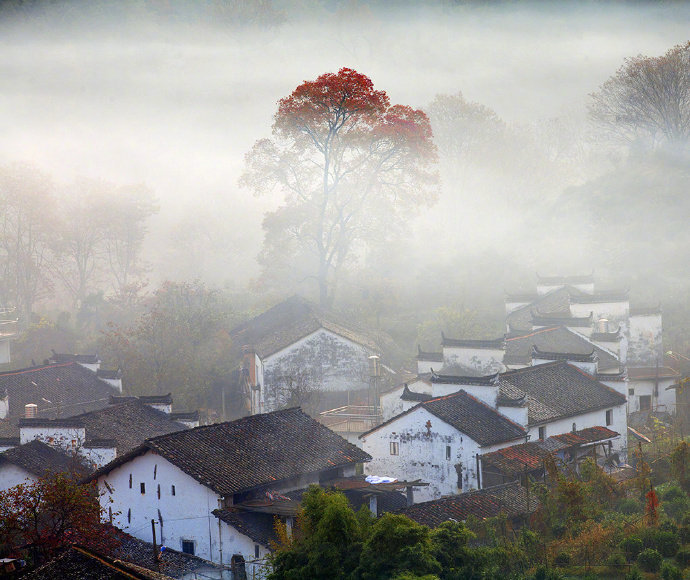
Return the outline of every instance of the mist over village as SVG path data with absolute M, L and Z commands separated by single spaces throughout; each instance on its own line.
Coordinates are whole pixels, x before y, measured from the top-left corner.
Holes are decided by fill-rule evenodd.
M 0 577 L 36 579 L 325 580 L 690 579 L 690 202 L 690 5 L 682 2 L 403 0 L 4 0 L 0 10 Z

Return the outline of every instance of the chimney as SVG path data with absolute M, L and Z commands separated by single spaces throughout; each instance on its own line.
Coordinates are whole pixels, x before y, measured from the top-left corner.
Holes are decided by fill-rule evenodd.
M 243 368 L 248 371 L 248 378 L 250 386 L 253 387 L 257 385 L 256 361 L 254 349 L 250 345 L 245 345 L 242 347 L 243 357 Z
M 36 404 L 31 403 L 25 405 L 25 418 L 36 418 L 37 416 L 37 409 L 38 409 Z
M 597 332 L 600 333 L 608 333 L 608 323 L 609 323 L 608 319 L 604 318 L 600 318 L 597 323 Z

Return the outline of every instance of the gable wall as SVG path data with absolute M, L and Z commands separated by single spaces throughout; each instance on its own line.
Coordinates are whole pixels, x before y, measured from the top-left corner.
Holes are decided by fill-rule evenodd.
M 606 423 L 606 409 L 601 409 L 566 418 L 560 419 L 546 423 L 536 424 L 530 425 L 529 429 L 530 441 L 537 441 L 539 438 L 539 425 L 546 426 L 546 437 L 572 432 L 573 423 L 575 423 L 576 430 L 599 426 L 607 427 Z M 627 445 L 627 422 L 626 405 L 622 404 L 615 407 L 610 407 L 613 411 L 613 419 L 612 423 L 608 428 L 620 434 L 620 437 L 612 442 L 613 450 L 619 453 L 624 461 Z
M 506 369 L 502 363 L 504 353 L 504 349 L 490 349 L 476 348 L 443 346 L 444 365 L 448 365 L 459 364 L 474 369 L 482 374 L 489 375 Z
M 280 407 L 285 391 L 286 377 L 291 377 L 295 380 L 302 380 L 325 391 L 337 391 L 344 392 L 369 388 L 369 365 L 368 356 L 374 354 L 364 347 L 324 329 L 320 329 L 263 360 L 264 392 L 264 413 Z
M 627 361 L 630 366 L 654 366 L 657 362 L 663 360 L 662 326 L 662 316 L 659 312 L 658 314 L 639 316 L 631 316 L 629 320 L 629 339 L 627 347 Z
M 476 454 L 498 449 L 510 445 L 511 443 L 482 448 L 474 441 L 421 407 L 361 438 L 363 449 L 372 456 L 372 461 L 364 465 L 365 473 L 373 475 L 390 476 L 402 480 L 411 480 L 420 479 L 431 484 L 427 487 L 415 489 L 415 503 L 438 498 L 444 495 L 459 493 L 478 487 L 476 469 Z M 462 487 L 458 487 L 458 477 L 455 467 L 456 463 L 462 465 Z M 398 443 L 398 455 L 391 455 L 391 442 Z M 450 446 L 450 460 L 446 459 L 446 446 Z M 430 430 L 426 427 L 430 422 Z

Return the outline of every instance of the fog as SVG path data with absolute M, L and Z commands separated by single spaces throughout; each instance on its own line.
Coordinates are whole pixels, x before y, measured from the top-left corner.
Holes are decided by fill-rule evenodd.
M 4 8 L 0 28 L 0 109 L 0 161 L 29 161 L 62 184 L 84 176 L 122 184 L 145 183 L 159 199 L 160 213 L 153 219 L 145 247 L 152 281 L 198 277 L 241 289 L 260 273 L 255 259 L 262 245 L 262 216 L 281 202 L 276 196 L 255 197 L 238 187 L 246 153 L 257 139 L 269 136 L 277 101 L 303 81 L 347 65 L 367 75 L 396 102 L 424 109 L 439 94 L 463 93 L 465 100 L 484 104 L 510 125 L 529 127 L 552 118 L 566 119 L 570 130 L 587 131 L 586 108 L 589 96 L 632 55 L 660 55 L 673 46 L 687 41 L 690 7 L 681 3 L 467 3 L 305 2 L 275 2 L 276 22 L 244 22 L 231 11 L 221 18 L 210 7 L 224 3 L 155 3 L 123 2 L 118 9 L 106 3 L 35 3 L 32 8 Z M 445 181 L 440 202 L 410 226 L 410 237 L 390 264 L 401 275 L 426 276 L 435 264 L 440 268 L 458 267 L 458 252 L 474 256 L 497 254 L 511 257 L 516 268 L 512 283 L 529 271 L 568 274 L 594 270 L 598 262 L 584 252 L 575 235 L 554 249 L 554 239 L 540 239 L 541 226 L 564 189 L 593 179 L 607 169 L 610 158 L 602 154 L 597 163 L 581 159 L 566 180 L 549 175 L 542 190 L 523 199 L 511 199 L 511 193 L 481 202 L 496 184 L 465 173 L 464 189 L 447 182 L 449 173 L 441 167 Z M 191 218 L 208 216 L 208 226 L 195 231 Z M 538 220 L 531 211 L 544 201 Z

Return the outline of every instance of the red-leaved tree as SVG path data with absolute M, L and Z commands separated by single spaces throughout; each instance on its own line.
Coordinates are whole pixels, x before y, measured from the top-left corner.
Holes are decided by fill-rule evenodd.
M 336 73 L 326 73 L 311 81 L 305 81 L 288 96 L 280 100 L 274 119 L 272 139 L 258 140 L 246 157 L 246 169 L 240 183 L 259 195 L 277 189 L 284 197 L 284 204 L 264 218 L 265 242 L 260 258 L 266 277 L 294 282 L 312 278 L 318 285 L 320 304 L 331 306 L 340 271 L 349 262 L 356 261 L 368 246 L 389 239 L 416 209 L 434 202 L 437 195 L 436 150 L 429 121 L 425 113 L 407 106 L 391 104 L 385 91 L 376 90 L 368 77 L 346 67 Z
M 107 552 L 114 547 L 116 540 L 101 523 L 103 509 L 99 503 L 95 484 L 79 485 L 71 475 L 59 473 L 21 484 L 0 492 L 0 545 L 6 553 L 19 554 L 26 550 L 37 565 L 74 542 Z

